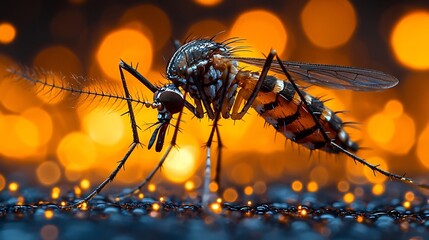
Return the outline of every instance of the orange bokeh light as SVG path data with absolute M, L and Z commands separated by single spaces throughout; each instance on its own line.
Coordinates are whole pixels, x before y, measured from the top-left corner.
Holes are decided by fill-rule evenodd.
M 57 183 L 59 180 L 61 176 L 61 171 L 57 163 L 52 161 L 47 161 L 42 163 L 37 167 L 36 172 L 39 182 L 46 186 L 52 185 Z
M 356 28 L 357 22 L 355 10 L 348 0 L 334 0 L 330 1 L 316 0 L 310 0 L 305 6 L 301 14 L 301 22 L 306 35 L 314 45 L 324 48 L 332 48 L 340 46 L 346 43 L 352 36 Z
M 66 75 L 74 74 L 78 74 L 82 71 L 82 67 L 79 59 L 75 53 L 67 47 L 60 45 L 56 45 L 45 48 L 38 52 L 33 61 L 33 65 L 37 67 L 42 67 L 46 69 L 46 70 L 59 72 Z
M 84 115 L 82 121 L 83 125 L 83 129 L 87 132 L 89 137 L 95 142 L 102 145 L 113 146 L 117 145 L 119 141 L 123 140 L 125 133 L 127 119 L 125 117 L 121 117 L 121 114 L 118 112 L 108 112 L 96 109 Z
M 0 191 L 1 191 L 5 188 L 6 184 L 6 180 L 2 174 L 0 174 Z
M 127 10 L 123 15 L 120 21 L 124 26 L 140 31 L 151 40 L 152 43 L 155 50 L 159 50 L 167 43 L 171 40 L 171 25 L 170 20 L 167 14 L 160 8 L 154 5 L 150 4 L 142 4 L 133 7 Z
M 62 139 L 57 148 L 57 156 L 63 166 L 69 169 L 74 170 L 86 170 L 90 168 L 96 160 L 97 156 L 96 148 L 93 142 L 90 137 L 83 133 L 79 132 L 72 132 L 67 135 Z
M 53 122 L 51 116 L 44 110 L 41 108 L 35 107 L 33 108 L 29 108 L 22 112 L 21 116 L 24 117 L 34 123 L 39 133 L 38 136 L 38 144 L 39 146 L 47 144 L 51 138 L 53 133 Z
M 389 100 L 385 106 L 384 111 L 378 113 L 369 118 L 367 125 L 367 131 L 370 137 L 377 145 L 393 154 L 400 155 L 407 154 L 413 146 L 415 142 L 415 135 L 416 129 L 414 120 L 408 114 L 404 112 L 402 104 L 397 100 Z
M 111 78 L 120 81 L 118 69 L 120 58 L 130 64 L 133 63 L 133 65 L 139 64 L 139 72 L 144 75 L 150 70 L 152 62 L 153 52 L 153 48 L 151 43 L 147 37 L 141 32 L 136 30 L 123 28 L 125 29 L 119 29 L 111 32 L 103 39 L 98 48 L 96 55 L 97 62 L 105 74 Z
M 0 153 L 8 157 L 30 160 L 28 157 L 34 154 L 36 154 L 39 146 L 39 132 L 36 124 L 24 117 L 15 115 L 3 115 L 0 119 L 0 131 L 2 135 L 7 137 L 0 139 Z
M 195 146 L 199 145 L 188 145 L 178 148 L 180 149 L 173 149 L 163 165 L 163 169 L 162 174 L 168 179 L 173 182 L 181 183 L 184 182 L 195 174 L 197 164 L 196 163 L 197 160 L 196 157 L 199 156 L 199 149 Z
M 214 6 L 219 4 L 224 0 L 194 0 L 197 4 L 201 4 L 200 5 L 209 7 Z
M 429 24 L 429 12 L 420 10 L 418 11 L 410 12 L 405 15 L 395 24 L 390 37 L 390 42 L 393 51 L 398 61 L 403 65 L 409 68 L 419 70 L 425 70 L 429 69 L 429 58 L 427 57 L 429 54 L 429 28 L 427 27 Z
M 251 51 L 238 52 L 238 55 L 241 55 L 249 57 L 262 57 L 267 54 L 268 54 L 271 48 L 275 49 L 279 55 L 282 55 L 287 45 L 288 36 L 284 25 L 278 17 L 274 13 L 264 10 L 253 10 L 242 13 L 235 21 L 229 33 L 229 37 L 238 37 L 243 39 L 243 42 L 239 45 L 248 46 L 247 50 Z
M 12 42 L 15 39 L 16 35 L 16 29 L 11 23 L 5 22 L 4 23 L 0 23 L 0 43 L 4 44 L 8 44 Z
M 418 158 L 423 165 L 424 167 L 429 169 L 429 153 L 428 149 L 429 143 L 429 124 L 427 124 L 423 131 L 421 133 L 418 140 L 417 144 L 416 153 Z
M 195 23 L 190 26 L 186 32 L 185 38 L 186 37 L 190 36 L 190 40 L 193 37 L 211 37 L 217 34 L 218 34 L 215 39 L 216 41 L 220 41 L 224 40 L 227 36 L 223 32 L 228 28 L 222 22 L 214 20 L 208 19 L 210 20 L 203 20 Z
M 238 198 L 238 194 L 236 190 L 232 188 L 229 188 L 225 189 L 225 190 L 223 194 L 223 198 L 225 202 L 235 202 L 237 199 Z

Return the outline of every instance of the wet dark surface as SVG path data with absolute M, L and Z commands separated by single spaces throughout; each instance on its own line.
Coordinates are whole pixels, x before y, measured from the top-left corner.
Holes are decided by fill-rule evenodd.
M 286 187 L 270 187 L 265 196 L 273 201 L 259 202 L 255 200 L 250 203 L 221 203 L 222 208 L 217 210 L 214 205 L 207 210 L 203 210 L 197 200 L 179 200 L 175 197 L 170 198 L 166 197 L 161 201 L 157 198 L 146 197 L 142 199 L 135 197 L 122 199 L 117 202 L 111 200 L 103 195 L 99 195 L 88 204 L 87 208 L 66 210 L 59 207 L 62 201 L 74 202 L 74 197 L 70 195 L 58 200 L 42 200 L 42 194 L 36 189 L 29 190 L 22 194 L 25 200 L 23 205 L 17 205 L 21 199 L 6 191 L 1 192 L 0 219 L 0 239 L 156 239 L 324 239 L 429 239 L 429 206 L 427 197 L 406 185 L 395 183 L 387 183 L 385 193 L 377 197 L 368 193 L 350 203 L 345 202 L 338 191 L 319 191 L 315 193 L 296 193 Z M 410 191 L 414 194 L 412 201 L 406 201 L 404 194 Z

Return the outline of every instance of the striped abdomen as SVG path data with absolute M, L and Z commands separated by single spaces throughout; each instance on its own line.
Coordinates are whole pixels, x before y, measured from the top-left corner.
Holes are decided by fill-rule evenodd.
M 320 149 L 329 152 L 338 152 L 338 150 L 333 148 L 330 144 L 325 141 L 317 126 L 290 82 L 280 80 L 272 76 L 267 76 L 257 97 L 252 106 L 261 116 L 279 132 L 288 138 L 295 142 L 305 146 L 310 149 Z M 355 142 L 351 141 L 348 135 L 344 130 L 342 120 L 332 111 L 325 106 L 322 101 L 308 94 L 301 90 L 309 107 L 316 116 L 330 138 L 340 146 L 347 150 L 354 152 L 358 150 L 358 146 Z M 258 79 L 258 74 L 247 71 L 241 71 L 237 74 L 236 79 L 241 87 L 240 91 L 244 91 L 242 94 L 246 97 L 250 96 Z

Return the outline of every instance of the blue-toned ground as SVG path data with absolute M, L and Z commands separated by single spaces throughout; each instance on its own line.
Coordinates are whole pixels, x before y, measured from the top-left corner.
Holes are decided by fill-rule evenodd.
M 336 190 L 322 189 L 315 193 L 304 192 L 300 193 L 293 192 L 290 188 L 282 186 L 273 186 L 268 189 L 266 198 L 272 201 L 245 203 L 225 203 L 211 206 L 210 210 L 203 210 L 196 200 L 180 200 L 176 197 L 165 198 L 162 202 L 153 198 L 125 198 L 116 203 L 103 195 L 99 195 L 91 201 L 85 210 L 78 209 L 66 210 L 60 208 L 56 205 L 63 201 L 73 202 L 75 199 L 70 195 L 54 202 L 42 199 L 42 194 L 35 188 L 22 193 L 27 202 L 22 205 L 16 205 L 20 200 L 4 190 L 0 195 L 0 239 L 115 239 L 119 240 L 132 239 L 248 239 L 411 239 L 429 239 L 429 206 L 427 197 L 407 185 L 388 181 L 385 193 L 379 196 L 365 196 L 350 203 L 345 203 L 340 194 Z M 408 191 L 413 191 L 416 197 L 406 206 L 403 194 Z M 36 204 L 27 204 L 32 200 Z

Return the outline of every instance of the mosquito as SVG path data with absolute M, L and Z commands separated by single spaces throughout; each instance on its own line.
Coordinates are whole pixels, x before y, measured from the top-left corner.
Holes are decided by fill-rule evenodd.
M 206 117 L 213 122 L 206 144 L 205 174 L 202 195 L 202 206 L 208 206 L 210 198 L 209 185 L 211 181 L 212 158 L 211 149 L 216 136 L 218 147 L 214 182 L 219 184 L 220 180 L 223 144 L 221 138 L 219 123 L 220 119 L 241 120 L 251 107 L 272 127 L 287 138 L 311 150 L 319 150 L 335 154 L 342 153 L 372 170 L 374 174 L 379 173 L 392 179 L 429 189 L 429 185 L 417 182 L 410 178 L 386 171 L 366 161 L 354 154 L 359 148 L 358 144 L 351 140 L 347 132 L 342 128 L 345 124 L 337 115 L 337 113 L 327 108 L 321 100 L 306 93 L 302 83 L 337 89 L 345 89 L 359 91 L 377 91 L 393 87 L 398 84 L 398 79 L 381 71 L 352 67 L 282 61 L 274 49 L 270 50 L 265 59 L 239 57 L 234 54 L 242 48 L 231 46 L 241 39 L 233 38 L 220 42 L 215 41 L 214 37 L 190 40 L 177 48 L 166 67 L 166 78 L 170 82 L 161 86 L 156 86 L 138 72 L 136 68 L 120 59 L 119 70 L 123 92 L 122 96 L 94 91 L 86 91 L 73 87 L 68 87 L 60 82 L 49 82 L 36 71 L 32 70 L 10 69 L 11 73 L 21 78 L 50 89 L 58 89 L 82 95 L 89 95 L 125 101 L 133 135 L 133 140 L 127 151 L 111 174 L 86 197 L 67 207 L 78 207 L 89 201 L 101 191 L 108 183 L 112 182 L 136 147 L 141 144 L 133 104 L 140 104 L 158 111 L 156 126 L 148 143 L 149 150 L 154 146 L 156 152 L 162 151 L 167 130 L 170 125 L 174 128 L 171 141 L 157 165 L 142 182 L 125 195 L 137 194 L 148 183 L 162 166 L 172 149 L 176 144 L 182 116 L 185 109 L 189 110 L 194 116 L 200 119 Z M 123 71 L 128 72 L 153 93 L 153 102 L 142 101 L 131 96 Z M 252 71 L 242 67 L 247 64 L 257 67 L 261 71 Z M 175 114 L 179 114 L 174 125 L 170 123 Z

